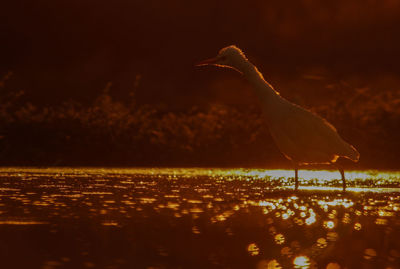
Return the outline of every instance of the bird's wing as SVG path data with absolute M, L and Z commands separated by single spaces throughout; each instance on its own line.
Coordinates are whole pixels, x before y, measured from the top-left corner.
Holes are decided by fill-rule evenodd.
M 309 111 L 287 101 L 285 108 L 280 110 L 280 115 L 275 118 L 270 127 L 271 133 L 282 152 L 291 159 L 299 162 L 312 163 L 324 163 L 334 161 L 340 156 L 348 156 L 350 151 L 355 150 L 352 146 L 343 141 L 333 126 L 325 120 L 317 115 Z

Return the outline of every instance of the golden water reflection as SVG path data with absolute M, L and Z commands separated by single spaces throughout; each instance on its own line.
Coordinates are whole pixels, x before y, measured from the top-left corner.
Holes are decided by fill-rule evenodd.
M 21 254 L 21 248 L 28 247 L 24 240 L 39 242 L 37 257 L 46 253 L 53 253 L 52 261 L 62 265 L 76 260 L 96 265 L 102 258 L 99 248 L 110 245 L 115 264 L 141 263 L 143 268 L 157 268 L 184 267 L 184 260 L 204 261 L 198 268 L 323 268 L 395 268 L 400 262 L 400 224 L 400 172 L 354 171 L 348 172 L 350 192 L 341 194 L 339 175 L 333 171 L 301 171 L 302 187 L 297 193 L 293 191 L 292 170 L 210 169 L 56 169 L 2 168 L 0 172 L 0 235 L 15 257 Z M 79 255 L 70 251 L 68 247 L 74 248 L 81 244 L 83 248 Z M 55 239 L 60 241 L 57 245 L 44 243 Z M 172 260 L 179 260 L 181 264 L 172 264 Z M 43 255 L 43 266 L 48 262 Z M 22 227 L 25 235 L 20 236 Z
M 101 175 L 143 175 L 147 176 L 177 178 L 208 177 L 224 180 L 245 180 L 264 179 L 272 181 L 278 181 L 282 185 L 286 185 L 293 182 L 294 172 L 290 169 L 226 169 L 188 168 L 15 168 L 0 168 L 0 174 L 13 176 L 17 175 L 21 176 L 28 175 L 57 175 L 57 177 L 69 176 L 73 175 L 81 177 L 87 177 Z M 393 188 L 400 188 L 399 183 L 400 171 L 389 171 L 366 170 L 362 171 L 346 171 L 346 178 L 350 183 L 355 182 L 360 186 L 354 187 L 353 191 L 362 191 L 363 188 L 372 187 L 381 191 L 389 191 Z M 336 187 L 340 190 L 341 186 L 340 173 L 335 170 L 300 170 L 299 175 L 299 181 L 305 185 L 304 189 L 315 190 L 317 186 L 321 186 L 320 190 L 325 190 L 329 187 L 332 187 L 338 183 Z M 128 180 L 123 183 L 129 183 L 132 181 Z
M 299 268 L 309 269 L 310 267 L 310 259 L 306 256 L 305 256 L 301 255 L 303 256 L 298 256 L 293 260 L 294 268 Z

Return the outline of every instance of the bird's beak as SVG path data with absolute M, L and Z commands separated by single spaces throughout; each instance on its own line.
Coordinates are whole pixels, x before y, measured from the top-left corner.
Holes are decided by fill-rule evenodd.
M 217 63 L 217 61 L 220 59 L 217 57 L 213 58 L 212 58 L 205 60 L 202 61 L 197 63 L 197 64 L 194 65 L 196 66 L 202 66 L 209 65 Z

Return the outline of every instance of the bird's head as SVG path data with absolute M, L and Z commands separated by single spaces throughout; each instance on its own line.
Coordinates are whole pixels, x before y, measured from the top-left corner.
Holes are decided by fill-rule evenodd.
M 243 65 L 245 65 L 248 61 L 246 57 L 242 51 L 237 47 L 233 45 L 231 45 L 220 50 L 217 56 L 213 58 L 202 61 L 196 64 L 196 66 L 214 65 L 215 66 L 228 68 L 232 68 L 240 72 L 241 72 Z

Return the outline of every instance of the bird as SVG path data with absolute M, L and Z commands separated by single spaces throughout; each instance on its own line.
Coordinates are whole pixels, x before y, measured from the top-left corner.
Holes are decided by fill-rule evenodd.
M 356 163 L 359 160 L 360 154 L 353 146 L 342 139 L 333 125 L 323 118 L 316 114 L 304 108 L 285 99 L 275 90 L 273 86 L 266 81 L 255 65 L 250 62 L 241 49 L 234 45 L 222 48 L 219 52 L 216 57 L 199 62 L 195 66 L 214 66 L 234 69 L 243 75 L 247 80 L 254 90 L 262 108 L 265 121 L 268 127 L 270 133 L 275 143 L 283 155 L 292 162 L 295 171 L 295 190 L 297 191 L 299 186 L 298 177 L 299 166 L 313 164 L 329 164 L 335 166 L 339 171 L 341 175 L 343 192 L 346 192 L 346 181 L 343 167 L 335 163 L 340 156 L 351 160 Z

